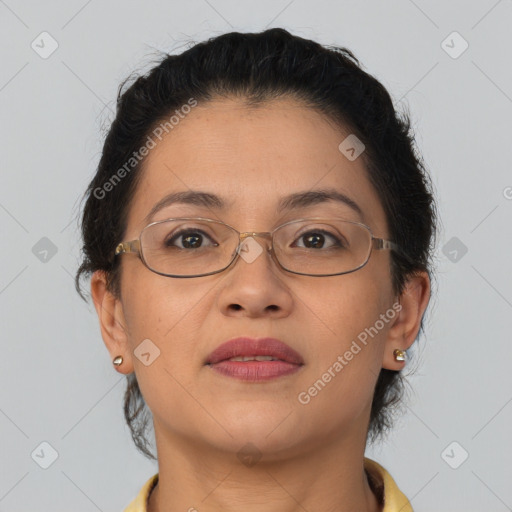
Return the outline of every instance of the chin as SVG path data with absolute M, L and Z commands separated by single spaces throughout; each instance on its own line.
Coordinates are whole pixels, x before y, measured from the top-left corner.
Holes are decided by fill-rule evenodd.
M 301 444 L 300 439 L 293 436 L 287 431 L 280 432 L 264 429 L 250 428 L 240 425 L 240 428 L 235 431 L 229 430 L 233 437 L 224 436 L 216 441 L 210 440 L 211 444 L 217 446 L 220 450 L 234 453 L 237 458 L 245 465 L 249 466 L 256 461 L 267 462 L 283 460 L 291 457 L 293 453 L 298 452 L 298 448 Z M 246 457 L 252 462 L 246 463 Z
M 267 410 L 256 408 L 248 414 L 234 416 L 230 418 L 227 416 L 222 424 L 233 437 L 228 440 L 238 446 L 250 441 L 260 448 L 261 450 L 273 452 L 287 447 L 292 446 L 296 443 L 299 429 L 295 423 L 296 416 L 292 413 L 287 417 L 292 409 L 280 406 L 282 407 L 276 408 L 276 413 L 274 414 Z

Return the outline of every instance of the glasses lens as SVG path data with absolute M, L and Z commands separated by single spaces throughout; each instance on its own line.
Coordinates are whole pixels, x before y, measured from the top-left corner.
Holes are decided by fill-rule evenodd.
M 275 249 L 277 258 L 285 269 L 295 272 L 310 275 L 331 275 L 350 272 L 359 268 L 367 262 L 371 251 L 371 233 L 366 227 L 360 224 L 339 219 L 307 219 L 290 223 L 280 228 L 275 234 Z
M 175 220 L 158 222 L 148 226 L 142 231 L 141 241 L 143 257 L 146 263 L 152 270 L 164 274 L 179 276 L 188 276 L 205 274 L 217 271 L 227 266 L 233 257 L 238 243 L 238 236 L 236 232 L 227 226 L 218 222 L 194 219 L 181 218 Z
M 148 226 L 142 232 L 141 240 L 143 257 L 147 265 L 154 271 L 170 276 L 198 276 L 217 272 L 227 267 L 234 258 L 239 239 L 236 231 L 228 226 L 212 220 L 202 220 L 194 218 L 182 218 L 154 223 Z M 332 275 L 349 272 L 358 269 L 367 262 L 371 251 L 371 232 L 363 225 L 339 219 L 304 219 L 288 223 L 276 230 L 274 237 L 274 248 L 276 257 L 283 268 L 300 274 L 311 275 Z

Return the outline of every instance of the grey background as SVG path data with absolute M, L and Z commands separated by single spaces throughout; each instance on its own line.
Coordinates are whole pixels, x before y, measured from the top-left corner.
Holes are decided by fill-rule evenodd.
M 390 91 L 399 108 L 407 106 L 411 110 L 419 148 L 434 179 L 442 222 L 436 256 L 438 276 L 423 335 L 415 345 L 410 397 L 405 414 L 384 444 L 366 452 L 388 469 L 417 511 L 512 511 L 510 419 L 512 408 L 510 321 L 512 304 L 512 275 L 510 271 L 512 200 L 511 145 L 512 87 L 512 1 L 397 1 L 261 0 L 257 3 L 230 0 L 153 1 L 85 0 L 46 2 L 0 0 L 0 73 L 1 145 L 0 220 L 2 240 L 0 282 L 1 348 L 0 369 L 0 511 L 122 511 L 157 467 L 136 451 L 121 413 L 125 378 L 114 370 L 101 337 L 93 304 L 86 305 L 75 292 L 72 277 L 78 265 L 79 239 L 76 222 L 79 200 L 97 165 L 104 129 L 111 121 L 118 84 L 133 70 L 146 71 L 158 50 L 181 51 L 189 40 L 196 41 L 231 30 L 254 31 L 278 25 L 322 43 L 347 46 Z M 44 60 L 30 45 L 45 30 L 59 43 L 56 51 Z M 39 444 L 47 441 L 59 456 L 46 470 L 38 464 L 49 461 L 50 449 Z M 463 41 L 450 33 L 457 31 L 470 46 L 459 56 Z M 49 238 L 56 254 L 39 252 L 50 245 Z M 470 455 L 462 464 L 464 450 Z

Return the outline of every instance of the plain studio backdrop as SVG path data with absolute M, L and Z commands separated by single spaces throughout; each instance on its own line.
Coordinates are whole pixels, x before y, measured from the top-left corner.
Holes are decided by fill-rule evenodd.
M 233 0 L 148 1 L 82 0 L 45 2 L 0 0 L 0 74 L 1 144 L 0 221 L 2 241 L 0 283 L 1 344 L 0 373 L 0 511 L 84 512 L 122 510 L 158 467 L 135 450 L 122 414 L 125 377 L 115 371 L 102 340 L 94 307 L 83 302 L 75 292 L 73 277 L 79 262 L 78 203 L 98 164 L 104 131 L 112 119 L 118 84 L 132 71 L 147 71 L 161 51 L 182 52 L 187 44 L 229 31 L 258 31 L 278 25 L 300 36 L 351 48 L 367 70 L 388 88 L 398 108 L 410 108 L 418 146 L 433 177 L 442 222 L 436 251 L 437 273 L 424 331 L 412 349 L 414 375 L 408 378 L 414 391 L 408 395 L 406 411 L 385 443 L 367 450 L 367 455 L 386 466 L 417 512 L 468 512 L 512 510 L 510 421 L 512 416 L 512 389 L 510 320 L 512 311 L 512 274 L 510 270 L 512 202 L 511 144 L 512 74 L 509 58 L 512 48 L 512 2 L 508 0 L 457 1 L 395 0 L 390 1 L 262 0 L 256 3 Z

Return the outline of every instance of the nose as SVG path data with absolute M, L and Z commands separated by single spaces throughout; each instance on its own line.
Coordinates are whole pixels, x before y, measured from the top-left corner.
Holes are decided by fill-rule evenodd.
M 293 301 L 288 287 L 283 280 L 283 275 L 273 253 L 268 233 L 243 233 L 244 237 L 241 242 L 234 265 L 226 270 L 230 273 L 223 282 L 224 284 L 219 296 L 219 306 L 224 314 L 229 315 L 235 312 L 239 315 L 255 317 L 270 314 L 274 317 L 286 316 L 290 313 Z M 261 237 L 268 239 L 261 245 Z M 260 240 L 256 240 L 257 236 Z

